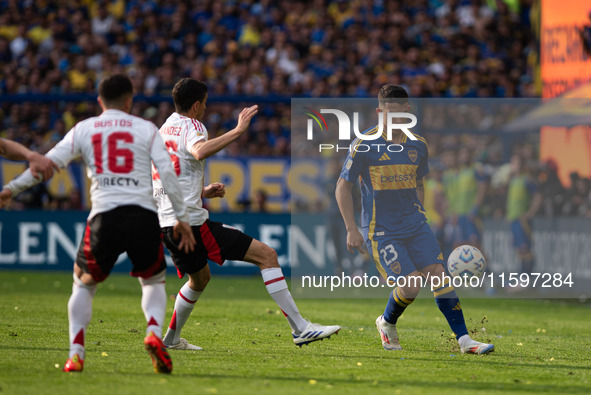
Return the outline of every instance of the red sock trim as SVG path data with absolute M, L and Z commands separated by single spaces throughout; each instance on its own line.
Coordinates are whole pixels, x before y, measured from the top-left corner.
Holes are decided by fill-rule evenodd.
M 176 330 L 176 310 L 174 310 L 173 314 L 169 327 L 172 330 Z
M 267 285 L 274 284 L 272 283 L 278 282 L 282 280 L 284 280 L 284 276 L 283 276 L 281 277 L 280 277 L 273 279 L 270 280 L 265 282 L 264 284 Z
M 189 303 L 194 304 L 198 300 L 192 301 L 187 298 L 179 291 L 178 295 L 184 300 Z
M 84 346 L 84 333 L 83 329 L 81 329 L 76 336 L 73 342 L 73 344 L 78 344 Z
M 156 320 L 153 318 L 155 317 L 151 317 L 148 323 L 148 326 L 158 326 L 158 324 Z

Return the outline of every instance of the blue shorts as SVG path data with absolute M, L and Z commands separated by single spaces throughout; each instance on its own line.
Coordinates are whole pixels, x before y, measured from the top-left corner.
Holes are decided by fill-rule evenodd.
M 481 231 L 482 225 L 480 219 L 475 217 L 471 221 L 466 214 L 458 217 L 458 225 L 460 232 L 461 238 L 460 243 L 471 243 L 478 242 L 481 238 Z
M 523 220 L 518 218 L 511 222 L 511 228 L 513 239 L 513 247 L 524 250 L 530 250 L 532 246 L 531 227 L 531 221 Z
M 384 279 L 402 277 L 433 264 L 438 263 L 443 264 L 443 256 L 441 252 L 440 247 L 432 231 L 426 222 L 420 227 L 419 231 L 412 236 L 405 238 L 384 236 L 375 238 L 372 240 L 366 240 L 367 249 L 371 255 L 378 270 Z

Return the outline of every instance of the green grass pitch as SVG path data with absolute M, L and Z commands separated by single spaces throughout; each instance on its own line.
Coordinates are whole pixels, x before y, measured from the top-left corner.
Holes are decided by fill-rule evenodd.
M 304 316 L 316 322 L 341 325 L 343 329 L 336 337 L 299 348 L 293 344 L 288 324 L 266 292 L 259 277 L 245 278 L 214 277 L 196 307 L 183 332 L 183 337 L 203 347 L 203 351 L 171 351 L 174 367 L 173 375 L 154 375 L 149 357 L 143 348 L 145 322 L 140 307 L 140 286 L 134 278 L 115 274 L 99 287 L 94 303 L 93 317 L 87 335 L 87 353 L 84 373 L 65 373 L 60 370 L 67 358 L 68 340 L 66 304 L 71 290 L 71 274 L 0 271 L 0 394 L 143 394 L 349 394 L 382 393 L 395 394 L 552 393 L 591 394 L 591 309 L 589 304 L 556 301 L 491 299 L 466 299 L 462 302 L 468 325 L 477 340 L 494 342 L 497 351 L 486 356 L 462 355 L 454 341 L 450 341 L 450 331 L 432 299 L 418 299 L 401 318 L 398 327 L 404 351 L 388 352 L 382 349 L 373 321 L 383 310 L 387 295 L 380 299 L 297 299 L 298 305 Z M 183 282 L 170 275 L 167 284 L 168 295 L 167 320 L 171 318 L 174 296 Z

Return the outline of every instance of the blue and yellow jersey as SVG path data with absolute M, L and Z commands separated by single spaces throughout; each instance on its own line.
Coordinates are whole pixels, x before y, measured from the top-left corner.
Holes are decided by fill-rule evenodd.
M 443 187 L 442 183 L 432 178 L 430 178 L 424 182 L 424 189 L 425 193 L 424 198 L 424 206 L 426 211 L 427 221 L 430 225 L 437 227 L 442 227 L 444 218 L 437 212 L 435 197 L 443 192 Z
M 458 181 L 458 171 L 455 169 L 448 169 L 443 172 L 442 178 L 442 182 L 444 194 L 448 205 L 446 210 L 448 215 L 458 214 L 458 203 L 459 199 L 457 197 L 458 193 L 458 189 L 457 185 Z
M 429 171 L 427 145 L 425 139 L 415 134 L 418 140 L 411 140 L 404 136 L 402 143 L 403 150 L 399 152 L 389 152 L 387 148 L 391 143 L 382 136 L 375 140 L 355 140 L 341 172 L 340 177 L 353 183 L 360 179 L 362 212 L 361 225 L 365 238 L 372 240 L 376 237 L 386 236 L 401 237 L 409 237 L 414 235 L 426 221 L 425 211 L 417 196 L 416 188 L 417 180 L 421 180 Z M 376 133 L 377 126 L 363 133 L 370 134 Z
M 507 199 L 506 214 L 507 220 L 511 221 L 516 219 L 525 214 L 529 210 L 532 198 L 537 189 L 537 185 L 525 175 L 521 175 L 514 177 L 510 180 L 507 193 Z
M 475 206 L 478 189 L 478 184 L 483 181 L 486 181 L 486 177 L 476 164 L 462 168 L 457 174 L 456 188 L 457 188 L 456 195 L 455 213 L 462 215 L 468 215 Z

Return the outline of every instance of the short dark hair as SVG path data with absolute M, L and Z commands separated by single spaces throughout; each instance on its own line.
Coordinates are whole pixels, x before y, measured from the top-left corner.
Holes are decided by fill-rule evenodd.
M 381 87 L 378 94 L 378 97 L 380 104 L 385 103 L 396 103 L 403 104 L 408 103 L 409 97 L 408 93 L 402 86 L 393 84 L 386 84 Z
M 98 91 L 100 99 L 106 104 L 117 104 L 128 96 L 133 96 L 133 87 L 130 79 L 126 75 L 120 74 L 114 74 L 101 80 L 98 86 Z
M 183 78 L 175 84 L 172 92 L 175 108 L 178 113 L 185 113 L 193 106 L 195 102 L 202 102 L 205 98 L 207 94 L 207 87 L 205 83 L 191 78 Z

